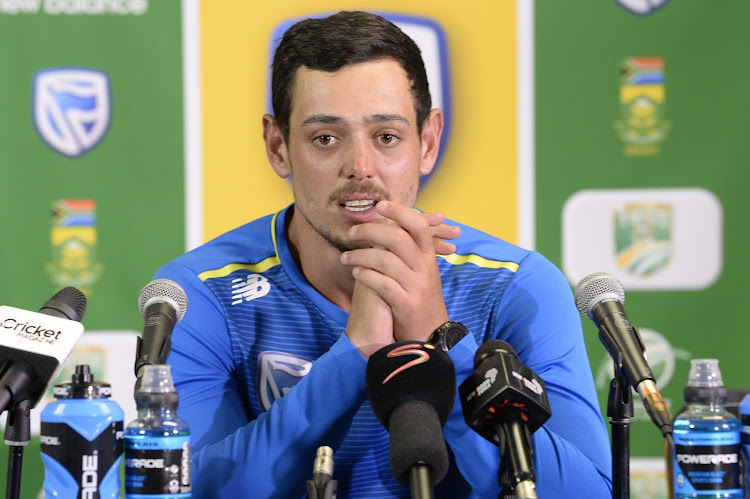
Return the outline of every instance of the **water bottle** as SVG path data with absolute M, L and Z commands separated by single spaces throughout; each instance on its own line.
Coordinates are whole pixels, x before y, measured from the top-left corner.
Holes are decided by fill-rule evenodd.
M 77 365 L 71 381 L 56 385 L 52 390 L 56 400 L 48 404 L 41 413 L 41 457 L 45 469 L 43 487 L 46 497 L 85 497 L 118 498 L 120 490 L 120 469 L 123 447 L 123 425 L 124 413 L 117 403 L 109 399 L 112 388 L 107 383 L 95 382 L 88 365 Z
M 190 434 L 188 425 L 176 416 L 179 398 L 174 386 L 169 365 L 146 365 L 135 395 L 138 417 L 128 425 L 125 431 L 125 498 L 142 499 L 191 498 L 191 483 Z
M 675 418 L 673 432 L 675 448 L 674 477 L 674 486 L 675 498 L 743 498 L 743 491 L 741 464 L 740 426 L 738 418 L 726 410 L 727 390 L 723 384 L 717 359 L 692 359 L 688 382 L 684 390 L 686 406 Z

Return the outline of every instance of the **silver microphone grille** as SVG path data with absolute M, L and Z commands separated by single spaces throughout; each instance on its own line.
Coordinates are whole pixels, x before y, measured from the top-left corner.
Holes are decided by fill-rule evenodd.
M 614 277 L 608 273 L 598 272 L 589 275 L 582 279 L 577 285 L 575 291 L 575 297 L 576 305 L 581 314 L 593 320 L 592 311 L 595 305 L 606 299 L 614 299 L 624 305 L 625 297 L 624 290 L 622 284 Z
M 176 322 L 179 322 L 185 315 L 188 303 L 187 297 L 182 287 L 174 281 L 167 279 L 156 279 L 149 283 L 142 289 L 138 298 L 138 306 L 139 312 L 143 317 L 147 307 L 152 303 L 157 302 L 165 302 L 171 305 L 175 309 L 177 318 Z

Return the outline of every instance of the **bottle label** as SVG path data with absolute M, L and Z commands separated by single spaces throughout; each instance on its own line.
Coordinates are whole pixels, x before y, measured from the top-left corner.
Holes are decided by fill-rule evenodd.
M 675 432 L 674 436 L 675 448 L 675 475 L 674 488 L 675 494 L 688 494 L 704 491 L 727 494 L 742 494 L 741 457 L 741 448 L 738 433 L 734 432 L 723 433 L 709 432 L 701 432 L 687 433 Z
M 44 487 L 49 495 L 90 499 L 111 494 L 112 491 L 100 491 L 100 487 L 105 476 L 118 460 L 123 451 L 123 421 L 114 421 L 91 442 L 65 423 L 41 422 L 41 452 L 58 463 L 76 480 L 79 489 L 75 491 L 68 490 L 69 478 L 60 476 L 57 467 L 46 469 Z M 119 492 L 119 479 L 114 484 Z
M 189 442 L 189 436 L 173 436 L 152 438 L 126 439 L 125 477 L 126 487 L 126 496 L 131 497 L 143 497 L 156 498 L 160 497 L 181 498 L 191 497 L 191 460 Z

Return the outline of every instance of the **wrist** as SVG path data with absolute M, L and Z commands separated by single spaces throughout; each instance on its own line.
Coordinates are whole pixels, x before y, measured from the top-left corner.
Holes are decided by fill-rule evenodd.
M 442 351 L 447 352 L 464 337 L 470 332 L 468 330 L 464 325 L 459 322 L 449 320 L 437 328 L 432 334 L 428 340 L 427 343 L 431 344 Z

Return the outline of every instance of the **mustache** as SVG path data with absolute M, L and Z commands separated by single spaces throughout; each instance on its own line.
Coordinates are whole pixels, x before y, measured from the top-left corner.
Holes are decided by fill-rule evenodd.
M 369 180 L 363 183 L 349 183 L 334 190 L 330 195 L 328 199 L 328 203 L 334 203 L 342 198 L 356 194 L 363 194 L 372 196 L 377 198 L 380 200 L 390 200 L 390 194 L 384 189 Z

